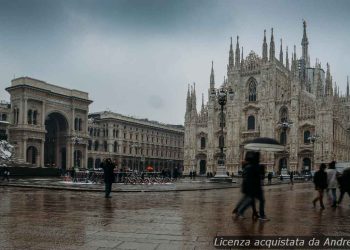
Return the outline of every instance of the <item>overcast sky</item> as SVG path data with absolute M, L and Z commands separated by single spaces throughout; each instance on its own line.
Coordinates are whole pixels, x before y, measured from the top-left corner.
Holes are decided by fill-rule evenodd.
M 330 63 L 333 78 L 345 93 L 346 76 L 350 74 L 349 60 L 350 44 L 350 1 L 293 0 L 289 1 L 236 1 L 214 0 L 208 1 L 192 0 L 188 1 L 134 0 L 7 0 L 0 0 L 0 99 L 9 101 L 9 96 L 5 90 L 13 77 L 28 76 L 65 87 L 87 91 L 94 102 L 90 107 L 90 111 L 94 112 L 108 109 L 118 113 L 156 120 L 167 123 L 183 124 L 188 83 L 196 82 L 198 109 L 201 103 L 201 92 L 205 94 L 206 100 L 212 59 L 214 63 L 216 85 L 221 84 L 226 73 L 230 37 L 240 36 L 240 45 L 244 47 L 245 56 L 252 50 L 261 55 L 263 30 L 267 28 L 268 42 L 270 37 L 270 28 L 274 27 L 276 50 L 276 57 L 279 53 L 279 41 L 282 37 L 284 46 L 288 45 L 291 52 L 293 44 L 297 44 L 297 56 L 301 56 L 302 19 L 306 19 L 309 42 L 309 49 L 312 65 L 318 57 L 322 64 Z

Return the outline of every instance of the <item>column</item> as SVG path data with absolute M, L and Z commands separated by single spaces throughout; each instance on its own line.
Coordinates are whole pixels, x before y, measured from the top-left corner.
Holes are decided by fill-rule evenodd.
M 72 146 L 70 142 L 68 140 L 66 147 L 66 156 L 67 164 L 66 169 L 72 169 L 73 164 L 72 166 L 71 156 L 72 154 L 71 151 L 72 153 L 72 148 L 71 148 Z
M 27 161 L 26 155 L 27 147 L 27 139 L 24 139 L 23 142 L 23 147 L 22 158 L 26 164 Z
M 23 97 L 22 100 L 22 108 L 20 108 L 20 112 L 21 112 L 23 113 L 19 114 L 19 119 L 18 123 L 24 125 L 22 124 L 27 124 L 27 118 L 26 120 L 27 110 L 27 99 L 29 98 Z
M 45 151 L 44 153 L 45 149 L 45 142 L 43 139 L 41 143 L 40 156 L 40 167 L 44 167 L 44 157 Z
M 83 159 L 84 157 L 84 163 L 82 167 L 88 168 L 88 151 L 87 146 L 88 145 L 84 144 L 84 151 L 85 153 Z
M 45 126 L 45 121 L 46 115 L 45 114 L 45 110 L 46 106 L 45 108 L 46 103 L 44 100 L 42 103 L 42 112 L 41 117 L 42 119 L 41 124 L 44 128 Z

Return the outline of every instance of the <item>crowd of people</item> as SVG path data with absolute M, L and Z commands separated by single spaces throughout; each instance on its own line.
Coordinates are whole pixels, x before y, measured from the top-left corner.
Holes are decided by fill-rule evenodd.
M 317 192 L 317 196 L 313 201 L 313 205 L 315 208 L 318 201 L 319 201 L 321 209 L 325 209 L 323 199 L 326 192 L 331 202 L 331 207 L 335 208 L 341 203 L 345 193 L 349 193 L 348 194 L 350 198 L 350 168 L 345 169 L 342 173 L 337 172 L 336 167 L 336 162 L 332 161 L 327 168 L 326 164 L 322 163 L 317 171 L 314 176 L 314 180 L 315 188 Z M 339 199 L 337 199 L 337 189 L 339 186 L 340 194 Z
M 244 215 L 245 210 L 250 207 L 252 208 L 252 218 L 262 220 L 264 221 L 269 220 L 265 214 L 265 201 L 263 188 L 265 175 L 265 167 L 259 163 L 260 159 L 260 152 L 248 151 L 245 156 L 245 159 L 242 165 L 243 172 L 242 173 L 242 188 L 241 186 L 242 197 L 238 202 L 232 212 L 236 219 L 240 219 L 245 218 Z M 316 207 L 316 203 L 319 201 L 321 209 L 325 209 L 325 206 L 323 202 L 324 194 L 328 195 L 331 207 L 336 208 L 341 202 L 346 192 L 350 196 L 350 168 L 345 169 L 342 173 L 337 172 L 336 167 L 336 162 L 332 161 L 327 168 L 326 164 L 322 163 L 319 169 L 315 174 L 313 180 L 317 194 L 316 198 L 312 202 L 314 207 Z M 291 171 L 289 175 L 290 182 L 293 186 L 294 175 Z M 272 177 L 272 173 L 268 173 L 268 183 L 271 184 Z M 338 186 L 341 194 L 337 200 L 337 190 Z M 259 211 L 256 207 L 256 199 L 259 203 Z

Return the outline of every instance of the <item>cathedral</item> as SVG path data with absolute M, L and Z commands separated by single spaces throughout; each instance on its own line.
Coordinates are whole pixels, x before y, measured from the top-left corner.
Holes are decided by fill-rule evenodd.
M 296 45 L 289 61 L 288 46 L 284 53 L 281 39 L 280 51 L 277 59 L 273 29 L 271 29 L 271 38 L 268 46 L 265 30 L 264 34 L 261 57 L 252 51 L 244 59 L 243 50 L 239 44 L 239 36 L 237 38 L 235 51 L 231 40 L 227 70 L 227 77 L 221 86 L 215 87 L 214 69 L 212 64 L 208 94 L 208 100 L 205 105 L 202 94 L 202 103 L 200 111 L 197 111 L 196 93 L 195 84 L 188 89 L 186 104 L 185 124 L 184 159 L 184 174 L 194 171 L 198 174 L 205 175 L 209 172 L 216 172 L 217 163 L 220 156 L 219 142 L 221 138 L 221 111 L 217 95 L 219 89 L 227 92 L 227 102 L 224 107 L 223 118 L 223 135 L 225 164 L 228 172 L 236 174 L 241 171 L 241 164 L 244 154 L 244 146 L 249 140 L 259 137 L 269 137 L 275 139 L 284 145 L 285 151 L 276 153 L 262 152 L 261 161 L 269 172 L 280 173 L 282 169 L 304 173 L 318 169 L 319 164 L 323 162 L 327 163 L 333 160 L 340 162 L 349 161 L 350 139 L 350 112 L 349 81 L 344 95 L 340 94 L 339 87 L 332 79 L 330 66 L 327 62 L 325 69 L 318 60 L 312 66 L 308 50 L 309 43 L 307 35 L 306 22 L 303 21 L 303 34 L 301 42 L 302 50 L 301 58 L 296 56 Z

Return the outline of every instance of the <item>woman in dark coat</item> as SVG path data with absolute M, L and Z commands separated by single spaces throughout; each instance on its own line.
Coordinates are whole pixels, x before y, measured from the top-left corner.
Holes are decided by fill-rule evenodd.
M 104 171 L 105 192 L 105 198 L 111 198 L 110 194 L 112 189 L 112 183 L 113 183 L 115 178 L 114 173 L 115 164 L 112 162 L 110 158 L 108 158 L 103 162 L 102 162 L 100 166 Z
M 263 167 L 259 164 L 260 154 L 259 152 L 255 152 L 247 151 L 245 159 L 246 163 L 243 172 L 242 192 L 244 196 L 237 205 L 233 212 L 239 218 L 243 218 L 244 211 L 250 206 L 252 206 L 253 212 L 253 218 L 258 218 L 266 221 L 264 210 L 264 200 L 263 191 L 261 186 L 262 174 Z M 255 206 L 255 199 L 259 199 L 259 212 L 260 216 L 258 216 Z
M 318 194 L 318 195 L 313 201 L 313 206 L 316 207 L 316 203 L 319 199 L 320 203 L 321 209 L 324 209 L 325 208 L 323 202 L 323 200 L 324 190 L 327 189 L 327 173 L 325 172 L 326 166 L 323 162 L 320 166 L 320 169 L 315 173 L 314 178 L 315 189 L 317 190 Z

